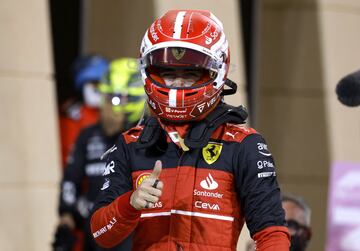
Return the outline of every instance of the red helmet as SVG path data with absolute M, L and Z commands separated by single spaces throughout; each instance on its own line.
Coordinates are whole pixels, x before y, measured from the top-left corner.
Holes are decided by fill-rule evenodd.
M 171 10 L 154 22 L 146 32 L 142 42 L 140 51 L 141 59 L 141 70 L 150 109 L 155 115 L 162 119 L 174 122 L 183 122 L 202 119 L 215 108 L 221 98 L 221 93 L 223 89 L 229 67 L 230 57 L 228 43 L 224 33 L 222 24 L 211 12 L 202 10 Z M 190 87 L 173 87 L 167 86 L 159 74 L 160 67 L 183 69 L 188 68 L 203 70 L 204 73 L 200 79 Z

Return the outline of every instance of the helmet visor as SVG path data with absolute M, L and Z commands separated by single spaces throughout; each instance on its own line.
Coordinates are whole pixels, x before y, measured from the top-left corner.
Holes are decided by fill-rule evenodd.
M 145 56 L 144 61 L 145 67 L 151 66 L 164 67 L 191 67 L 207 69 L 218 73 L 218 70 L 221 66 L 216 60 L 209 56 L 205 54 L 198 51 L 186 48 L 174 47 L 165 47 L 167 48 L 162 48 L 151 52 Z

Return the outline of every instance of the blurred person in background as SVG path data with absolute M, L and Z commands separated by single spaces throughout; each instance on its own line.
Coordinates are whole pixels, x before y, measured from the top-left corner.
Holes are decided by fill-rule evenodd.
M 305 251 L 308 245 L 311 238 L 311 229 L 310 225 L 311 217 L 311 211 L 309 207 L 305 201 L 301 197 L 291 194 L 284 194 L 282 197 L 282 205 L 285 211 L 285 216 L 291 236 L 291 244 L 290 251 Z M 248 243 L 246 251 L 255 251 L 255 243 L 252 241 Z
M 56 234 L 53 246 L 55 250 L 72 250 L 75 242 L 74 229 L 81 229 L 85 234 L 83 248 L 86 251 L 93 251 L 102 250 L 95 243 L 90 233 L 89 226 L 89 216 L 99 191 L 106 188 L 102 176 L 113 169 L 112 165 L 105 166 L 105 161 L 100 158 L 105 152 L 113 146 L 121 133 L 133 126 L 139 121 L 144 109 L 145 95 L 138 66 L 136 59 L 126 58 L 121 58 L 111 62 L 109 66 L 109 71 L 102 79 L 98 86 L 99 92 L 101 95 L 99 100 L 100 112 L 100 116 L 98 122 L 82 130 L 79 135 L 68 159 L 61 185 L 60 203 L 59 207 L 60 221 Z M 131 241 L 124 240 L 119 246 L 111 250 L 131 250 Z
M 99 108 L 101 96 L 97 87 L 102 77 L 108 70 L 109 63 L 107 59 L 99 55 L 88 55 L 79 57 L 75 60 L 72 67 L 72 71 L 75 90 L 80 93 L 81 98 L 70 98 L 60 105 L 60 131 L 62 167 L 66 167 L 66 159 L 69 155 L 71 149 L 81 129 L 97 122 L 99 115 Z
M 135 127 L 122 134 L 116 145 L 108 155 L 107 166 L 113 168 L 106 173 L 103 188 L 98 198 L 91 220 L 91 227 L 93 236 L 99 245 L 109 248 L 114 246 L 126 238 L 134 231 L 133 250 L 167 250 L 186 251 L 191 250 L 204 251 L 235 250 L 239 235 L 245 220 L 260 251 L 288 251 L 290 244 L 289 235 L 281 202 L 280 189 L 276 180 L 275 165 L 271 154 L 263 137 L 253 129 L 244 125 L 247 114 L 243 107 L 230 106 L 223 102 L 223 96 L 236 93 L 236 84 L 227 78 L 230 62 L 230 52 L 221 21 L 210 12 L 205 10 L 170 10 L 152 24 L 145 33 L 140 50 L 141 71 L 149 108 L 152 114 L 143 125 Z

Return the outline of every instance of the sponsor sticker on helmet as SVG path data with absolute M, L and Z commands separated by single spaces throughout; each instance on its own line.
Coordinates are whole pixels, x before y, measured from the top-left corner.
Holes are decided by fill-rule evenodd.
M 200 113 L 202 113 L 203 110 L 205 106 L 205 102 L 197 106 Z
M 212 43 L 212 38 L 211 38 L 207 36 L 205 36 L 205 44 L 209 45 L 210 44 Z
M 171 49 L 172 55 L 173 55 L 175 59 L 180 60 L 185 55 L 186 49 L 182 48 L 173 48 Z

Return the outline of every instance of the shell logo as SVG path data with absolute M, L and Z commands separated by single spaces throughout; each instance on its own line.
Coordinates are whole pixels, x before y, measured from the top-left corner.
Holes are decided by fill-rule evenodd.
M 136 188 L 140 186 L 144 180 L 148 178 L 151 174 L 152 173 L 143 173 L 137 177 L 136 182 Z

